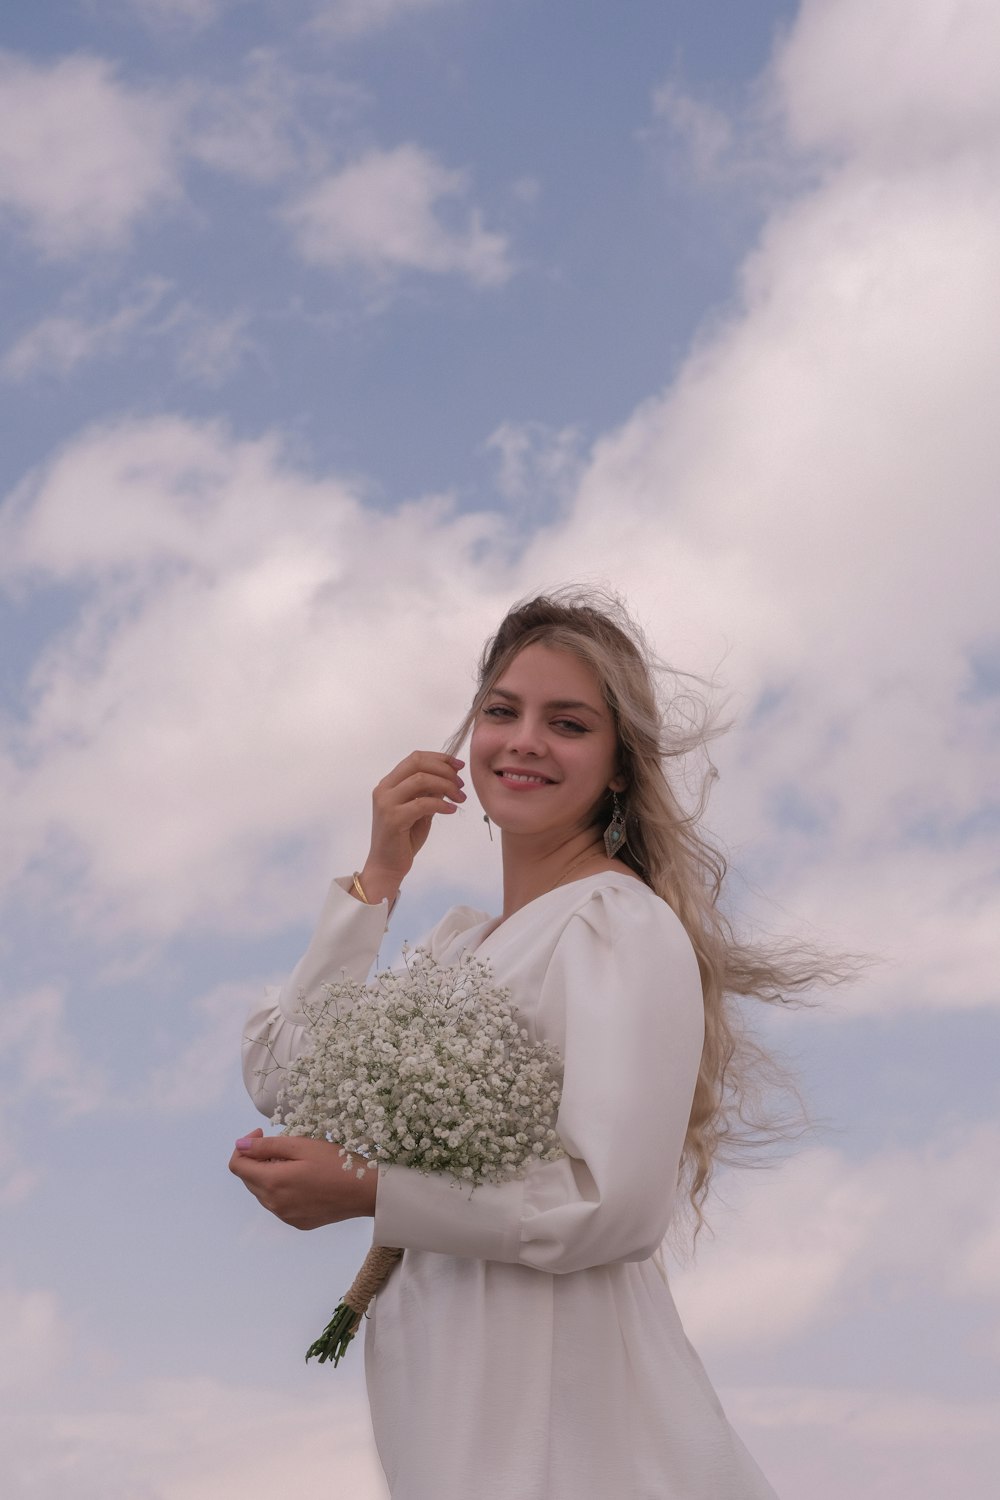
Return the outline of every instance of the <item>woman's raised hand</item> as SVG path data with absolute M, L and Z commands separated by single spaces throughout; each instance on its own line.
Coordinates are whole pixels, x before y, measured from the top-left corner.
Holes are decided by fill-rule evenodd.
M 394 899 L 417 854 L 426 840 L 435 814 L 453 814 L 466 799 L 459 773 L 465 762 L 441 752 L 415 751 L 396 766 L 374 789 L 371 848 L 360 877 L 370 902 Z

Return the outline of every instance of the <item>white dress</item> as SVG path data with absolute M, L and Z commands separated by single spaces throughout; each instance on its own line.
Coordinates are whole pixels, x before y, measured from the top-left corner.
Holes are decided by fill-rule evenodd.
M 393 1500 L 767 1500 L 776 1496 L 732 1429 L 681 1326 L 657 1251 L 668 1225 L 704 1033 L 699 967 L 687 936 L 672 910 L 640 882 L 613 870 L 567 884 L 539 897 L 492 931 L 488 915 L 465 907 L 451 909 L 422 945 L 443 963 L 475 950 L 510 990 L 532 1038 L 551 1040 L 564 1058 L 565 1076 L 557 1126 L 567 1157 L 533 1166 L 522 1181 L 463 1192 L 450 1179 L 394 1165 L 379 1173 L 374 1239 L 407 1252 L 377 1297 L 366 1331 L 366 1372 L 377 1446 Z M 272 1068 L 295 1055 L 303 1034 L 301 1004 L 343 973 L 364 980 L 376 958 L 389 915 L 386 903 L 366 907 L 349 895 L 346 879 L 333 884 L 310 947 L 282 990 L 251 1017 L 244 1053 L 246 1083 L 260 1110 L 270 1115 L 280 1075 Z

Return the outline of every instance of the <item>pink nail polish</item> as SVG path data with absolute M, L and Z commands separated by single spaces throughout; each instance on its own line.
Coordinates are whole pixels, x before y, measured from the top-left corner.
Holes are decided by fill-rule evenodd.
M 253 1139 L 249 1137 L 238 1138 L 235 1144 L 237 1150 L 244 1151 L 249 1150 L 253 1144 Z

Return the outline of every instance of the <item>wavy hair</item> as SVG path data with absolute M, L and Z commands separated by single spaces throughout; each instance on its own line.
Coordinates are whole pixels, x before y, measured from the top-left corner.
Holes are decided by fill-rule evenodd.
M 714 1167 L 720 1161 L 745 1161 L 747 1150 L 789 1136 L 788 1116 L 777 1119 L 772 1107 L 775 1089 L 789 1086 L 785 1070 L 750 1037 L 739 1000 L 750 997 L 771 1004 L 792 1002 L 817 983 L 838 983 L 855 971 L 857 962 L 829 956 L 802 942 L 744 942 L 720 906 L 728 861 L 700 825 L 715 771 L 706 750 L 710 740 L 725 729 L 710 706 L 703 680 L 664 667 L 618 597 L 593 590 L 567 588 L 515 604 L 483 650 L 473 704 L 448 748 L 453 755 L 465 739 L 494 684 L 519 652 L 535 642 L 572 652 L 594 670 L 616 727 L 621 772 L 628 782 L 624 792 L 627 844 L 620 858 L 673 909 L 686 931 L 697 955 L 704 995 L 705 1037 L 681 1161 L 680 1184 L 689 1201 L 697 1232 Z M 604 827 L 611 816 L 611 794 L 594 808 L 594 827 Z M 703 752 L 703 768 L 691 786 L 692 755 Z M 656 689 L 660 679 L 669 687 L 660 697 Z

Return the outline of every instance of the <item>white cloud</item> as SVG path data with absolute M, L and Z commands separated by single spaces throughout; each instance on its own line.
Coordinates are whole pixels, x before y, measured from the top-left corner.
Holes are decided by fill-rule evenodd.
M 723 777 L 713 811 L 738 859 L 749 848 L 766 889 L 842 942 L 885 952 L 901 964 L 872 980 L 901 1003 L 997 1003 L 994 938 L 1000 907 L 993 835 L 1000 717 L 996 695 L 972 692 L 974 658 L 997 651 L 994 557 L 1000 548 L 1000 439 L 994 416 L 1000 397 L 1000 305 L 995 292 L 1000 233 L 993 125 L 942 105 L 926 115 L 949 143 L 958 117 L 966 131 L 960 156 L 929 139 L 920 162 L 891 171 L 844 131 L 845 158 L 768 218 L 759 245 L 744 267 L 742 306 L 704 336 L 669 391 L 644 403 L 621 429 L 597 445 L 567 528 L 547 532 L 525 561 L 536 576 L 559 576 L 588 556 L 642 602 L 655 637 L 671 660 L 722 669 L 750 709 L 758 698 L 774 705 L 718 751 Z M 776 73 L 786 101 L 828 96 L 862 136 L 873 97 L 887 138 L 925 103 L 919 74 L 883 61 L 890 88 L 860 88 L 853 70 L 867 49 L 850 30 L 851 46 L 806 45 L 815 17 L 861 21 L 862 8 L 812 5 L 785 43 Z M 954 9 L 943 2 L 918 12 L 890 3 L 879 13 L 892 19 L 900 46 L 930 55 Z M 992 52 L 996 10 L 971 3 L 945 32 L 968 52 Z
M 233 0 L 123 0 L 143 20 L 155 28 L 180 26 L 196 29 L 201 29 L 216 20 L 225 9 L 232 5 Z
M 5 1284 L 0 1286 L 0 1391 L 4 1392 L 8 1403 L 16 1395 L 42 1386 L 69 1357 L 68 1335 L 55 1298 L 50 1292 L 43 1290 L 24 1290 Z
M 301 82 L 270 49 L 249 51 L 234 82 L 223 84 L 195 78 L 146 88 L 124 80 L 116 63 L 80 52 L 46 64 L 0 51 L 0 211 L 10 216 L 45 257 L 64 260 L 87 252 L 116 252 L 127 246 L 138 222 L 155 210 L 176 205 L 183 197 L 182 169 L 190 162 L 261 185 L 320 171 L 327 159 L 328 141 L 310 129 L 300 96 Z M 363 93 L 358 86 L 331 80 L 312 86 L 324 95 L 326 128 L 356 114 Z M 148 15 L 178 14 L 182 7 L 149 6 Z M 208 8 L 192 5 L 189 16 L 208 20 Z M 58 332 L 64 346 L 72 342 L 70 329 Z M 485 257 L 491 237 L 482 235 L 482 252 Z M 458 192 L 456 183 L 439 190 Z
M 1000 1336 L 1000 1279 L 990 1267 L 1000 1228 L 996 1206 L 982 1188 L 1000 1173 L 1000 1130 L 980 1126 L 918 1147 L 886 1149 L 856 1163 L 830 1148 L 806 1149 L 778 1169 L 725 1176 L 719 1198 L 709 1208 L 713 1237 L 699 1239 L 694 1263 L 671 1277 L 684 1324 L 695 1346 L 710 1355 L 741 1348 L 766 1351 L 823 1327 L 842 1323 L 854 1308 L 868 1306 L 881 1286 L 891 1285 L 896 1305 L 911 1304 L 918 1314 L 930 1297 L 977 1305 L 979 1320 Z M 955 1224 L 963 1225 L 960 1244 L 955 1240 Z
M 369 1420 L 356 1385 L 339 1385 L 335 1407 L 330 1396 L 224 1384 L 207 1378 L 137 1381 L 130 1390 L 109 1390 L 107 1381 L 95 1396 L 82 1389 L 68 1398 L 53 1393 L 40 1413 L 7 1411 L 0 1420 L 5 1456 L 5 1471 L 21 1495 L 37 1500 L 59 1500 L 68 1493 L 82 1500 L 134 1500 L 141 1495 L 163 1500 L 266 1500 L 286 1494 L 324 1493 L 331 1485 L 356 1500 L 383 1500 L 387 1493 L 374 1452 Z
M 316 13 L 316 25 L 335 38 L 351 38 L 382 30 L 399 21 L 445 5 L 453 4 L 456 0 L 321 0 Z
M 38 1181 L 38 1173 L 34 1166 L 27 1164 L 18 1140 L 14 1109 L 7 1107 L 0 1111 L 0 1207 L 10 1208 L 24 1200 L 34 1189 Z M 13 1097 L 13 1088 L 8 1090 L 8 1100 Z
M 223 984 L 197 999 L 192 1006 L 192 1023 L 185 1029 L 190 1038 L 178 1056 L 161 1065 L 142 1082 L 141 1104 L 143 1108 L 186 1113 L 209 1110 L 221 1100 L 233 1076 L 234 1052 L 245 1029 L 245 1021 L 251 996 L 245 984 Z
M 12 805 L 19 805 L 3 853 L 10 872 L 44 848 L 67 850 L 66 873 L 83 909 L 95 898 L 107 921 L 171 932 L 180 924 L 279 925 L 315 894 L 315 865 L 332 817 L 350 848 L 365 839 L 369 789 L 383 773 L 377 747 L 400 759 L 416 738 L 440 744 L 465 709 L 469 679 L 453 671 L 466 643 L 484 633 L 508 591 L 505 577 L 486 590 L 470 561 L 498 531 L 498 518 L 458 517 L 444 501 L 426 500 L 385 515 L 368 512 L 342 483 L 315 481 L 287 466 L 273 442 L 233 443 L 219 429 L 164 419 L 89 433 L 9 502 L 3 520 L 5 566 L 15 572 L 83 584 L 92 599 L 81 622 L 39 659 L 33 679 L 31 724 L 12 749 Z M 452 617 L 441 619 L 439 600 L 451 600 Z M 293 893 L 306 869 L 313 888 Z M 436 560 L 426 552 L 429 537 L 441 546 Z
M 467 173 L 445 167 L 425 150 L 411 143 L 387 151 L 371 150 L 339 172 L 325 178 L 301 194 L 285 211 L 300 254 L 309 262 L 334 268 L 357 266 L 377 276 L 390 276 L 406 270 L 463 275 L 478 286 L 502 284 L 512 273 L 506 238 L 483 227 L 478 210 L 471 208 L 456 227 L 445 221 L 448 200 L 463 200 L 469 191 Z
M 190 108 L 184 135 L 184 147 L 191 157 L 214 170 L 264 185 L 295 174 L 305 167 L 320 168 L 326 159 L 327 140 L 311 133 L 301 101 L 302 80 L 271 50 L 260 47 L 247 54 L 236 82 L 222 85 L 205 82 L 188 88 Z M 353 116 L 363 95 L 359 86 L 330 79 L 309 86 L 314 93 L 321 89 L 324 102 L 324 122 L 327 130 L 340 119 Z
M 79 55 L 40 65 L 6 52 L 0 55 L 0 209 L 14 217 L 34 244 L 49 258 L 65 258 L 89 251 L 117 249 L 127 242 L 138 218 L 179 193 L 174 139 L 181 111 L 177 102 L 152 89 L 135 89 L 121 82 L 113 65 L 101 58 Z
M 240 76 L 230 85 L 195 79 L 168 87 L 139 87 L 123 80 L 115 63 L 79 53 L 46 65 L 0 52 L 0 207 L 47 258 L 66 259 L 89 252 L 120 252 L 143 217 L 183 199 L 182 169 L 190 162 L 259 185 L 312 182 L 294 192 L 283 212 L 299 253 L 310 262 L 334 267 L 355 266 L 384 279 L 405 270 L 460 275 L 480 286 L 500 285 L 512 274 L 508 239 L 484 226 L 480 210 L 471 202 L 469 173 L 447 167 L 415 143 L 369 152 L 335 172 L 328 172 L 330 126 L 353 119 L 364 96 L 359 86 L 330 80 L 311 86 L 324 96 L 324 134 L 312 129 L 301 99 L 302 82 L 270 50 L 248 53 Z M 42 365 L 70 367 L 94 350 L 119 343 L 131 313 L 125 308 L 122 323 L 104 320 L 96 327 L 75 316 L 50 317 L 8 355 L 9 373 Z
M 222 317 L 216 317 L 187 302 L 182 302 L 173 311 L 166 328 L 177 337 L 177 369 L 183 377 L 210 387 L 217 387 L 237 371 L 257 347 L 250 333 L 251 316 L 245 309 L 237 309 Z
M 827 1388 L 798 1384 L 790 1387 L 750 1388 L 721 1392 L 728 1414 L 756 1456 L 779 1494 L 808 1496 L 810 1500 L 842 1500 L 846 1494 L 872 1500 L 904 1500 L 950 1494 L 984 1498 L 992 1494 L 1000 1455 L 995 1403 L 989 1399 L 947 1400 L 905 1389 L 889 1390 L 861 1384 L 851 1387 Z
M 576 428 L 566 427 L 556 430 L 537 422 L 504 422 L 487 438 L 486 450 L 497 454 L 499 460 L 498 489 L 503 498 L 537 520 L 555 500 L 561 502 L 569 498 L 582 467 L 580 432 Z
M 93 1066 L 84 1062 L 79 1048 L 67 1025 L 64 997 L 50 986 L 21 995 L 5 997 L 0 1018 L 0 1055 L 3 1059 L 7 1096 L 22 1104 L 46 1100 L 70 1116 L 94 1109 L 103 1101 L 104 1091 L 100 1076 Z
M 170 290 L 170 283 L 161 277 L 149 277 L 113 312 L 102 317 L 87 318 L 70 314 L 59 314 L 46 317 L 16 340 L 4 355 L 0 368 L 8 379 L 20 381 L 38 374 L 67 375 L 86 360 L 114 355 L 121 352 L 133 335 L 148 322 Z
M 731 158 L 736 132 L 732 119 L 721 109 L 706 100 L 697 98 L 675 78 L 669 78 L 653 93 L 653 115 L 665 124 L 668 131 L 682 145 L 696 177 L 703 180 L 712 179 Z
M 714 1238 L 699 1238 L 693 1270 L 672 1278 L 685 1327 L 696 1347 L 708 1353 L 719 1347 L 747 1345 L 768 1348 L 791 1340 L 820 1319 L 834 1320 L 843 1309 L 837 1299 L 863 1251 L 868 1248 L 882 1199 L 863 1174 L 852 1173 L 834 1151 L 805 1151 L 790 1164 L 767 1173 L 751 1172 L 724 1180 L 723 1199 L 708 1206 Z
M 975 1401 L 960 1404 L 914 1393 L 903 1393 L 856 1388 L 807 1388 L 765 1389 L 745 1394 L 741 1405 L 760 1424 L 801 1428 L 822 1427 L 841 1429 L 846 1425 L 876 1441 L 897 1440 L 932 1443 L 942 1437 L 973 1439 L 988 1434 L 996 1438 L 995 1408 L 991 1403 Z
M 793 144 L 806 148 L 833 149 L 852 159 L 892 168 L 924 162 L 971 146 L 975 152 L 1000 147 L 1000 96 L 997 91 L 995 62 L 1000 46 L 1000 14 L 990 0 L 938 0 L 914 10 L 907 0 L 806 0 L 775 60 L 774 76 Z
M 0 359 L 0 371 L 7 380 L 21 382 L 41 376 L 67 377 L 86 361 L 118 357 L 139 343 L 157 342 L 168 346 L 180 377 L 214 388 L 232 375 L 255 349 L 248 312 L 239 308 L 219 317 L 184 298 L 176 298 L 172 284 L 162 277 L 147 277 L 111 311 L 87 315 L 69 311 L 48 316 L 21 335 Z

